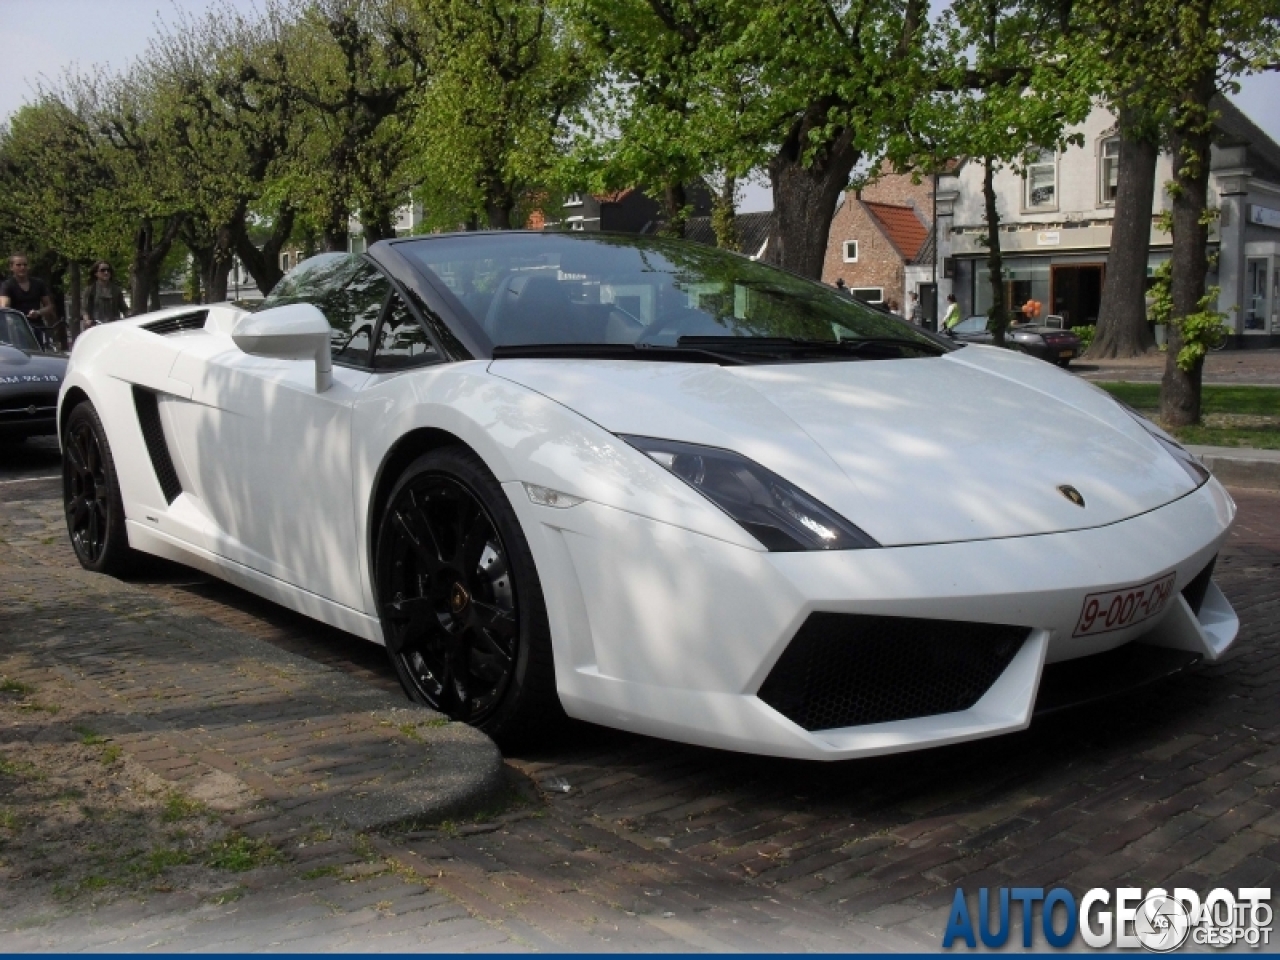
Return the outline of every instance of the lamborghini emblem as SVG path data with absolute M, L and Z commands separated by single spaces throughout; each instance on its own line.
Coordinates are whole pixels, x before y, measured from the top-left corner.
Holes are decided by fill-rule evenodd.
M 1085 500 L 1078 490 L 1073 486 L 1064 484 L 1057 487 L 1058 491 L 1067 499 L 1077 506 L 1082 508 L 1085 507 Z

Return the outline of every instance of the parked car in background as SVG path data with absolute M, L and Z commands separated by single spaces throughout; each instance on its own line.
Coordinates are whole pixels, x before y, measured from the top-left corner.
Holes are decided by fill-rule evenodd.
M 1069 330 L 1054 327 L 1028 324 L 1014 324 L 1006 332 L 1006 341 L 1011 348 L 1028 354 L 1066 368 L 1081 352 L 1081 339 Z M 984 315 L 975 315 L 967 318 L 953 328 L 955 339 L 964 342 L 990 344 L 995 340 L 987 328 L 988 318 Z
M 0 439 L 23 439 L 29 436 L 56 434 L 57 397 L 67 368 L 67 356 L 43 353 L 27 319 L 17 310 L 0 309 Z

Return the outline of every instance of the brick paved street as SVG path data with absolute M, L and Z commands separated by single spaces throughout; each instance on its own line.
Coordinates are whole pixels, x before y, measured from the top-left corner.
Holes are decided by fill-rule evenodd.
M 268 799 L 223 814 L 287 849 L 287 860 L 244 875 L 242 898 L 226 904 L 180 891 L 119 900 L 89 912 L 52 904 L 18 917 L 0 907 L 0 949 L 258 947 L 276 944 L 289 949 L 770 949 L 929 948 L 939 943 L 955 885 L 1104 886 L 1280 886 L 1280 594 L 1280 494 L 1235 490 L 1241 518 L 1219 562 L 1218 579 L 1242 616 L 1242 637 L 1228 660 L 1119 702 L 1041 720 L 1027 733 L 963 746 L 834 766 L 761 759 L 687 747 L 581 725 L 554 746 L 506 761 L 533 786 L 501 816 L 442 829 L 364 835 L 337 830 L 325 841 L 300 848 Z M 371 688 L 396 689 L 381 651 L 186 570 L 159 567 L 129 586 L 96 577 L 104 602 L 128 606 L 139 623 L 166 616 L 183 629 L 236 632 L 344 671 Z M 50 494 L 20 500 L 0 484 L 0 550 L 23 557 L 22 577 L 43 583 L 73 565 Z M 141 736 L 124 747 L 145 760 L 158 757 Z M 12 644 L 0 644 L 0 673 L 9 673 Z M 39 456 L 24 469 L 40 476 Z
M 1280 385 L 1280 350 L 1268 349 L 1232 350 L 1207 354 L 1202 380 L 1208 384 L 1233 384 Z M 1141 358 L 1118 360 L 1096 360 L 1084 358 L 1072 364 L 1071 370 L 1087 379 L 1110 381 L 1159 382 L 1165 369 L 1166 354 L 1155 351 Z

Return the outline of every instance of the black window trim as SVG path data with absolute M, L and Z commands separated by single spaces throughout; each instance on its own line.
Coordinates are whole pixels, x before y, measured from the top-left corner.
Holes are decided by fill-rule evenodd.
M 429 325 L 423 319 L 421 313 L 415 306 L 415 297 L 407 296 L 402 285 L 383 264 L 365 252 L 356 256 L 362 262 L 366 262 L 388 282 L 389 289 L 379 310 L 377 319 L 371 331 L 369 347 L 367 351 L 367 362 L 359 363 L 337 357 L 332 358 L 333 365 L 368 373 L 387 374 L 450 362 L 450 358 L 441 348 Z M 375 363 L 376 348 L 383 324 L 388 311 L 392 295 L 398 294 L 416 321 L 426 334 L 436 353 L 434 358 L 428 357 L 392 370 L 377 367 Z

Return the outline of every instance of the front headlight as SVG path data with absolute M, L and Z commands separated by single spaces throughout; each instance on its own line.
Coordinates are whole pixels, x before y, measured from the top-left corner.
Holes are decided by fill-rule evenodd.
M 881 546 L 864 532 L 789 482 L 746 457 L 725 449 L 638 436 L 621 435 L 622 439 L 648 456 L 692 487 L 721 509 L 772 552 L 793 552 L 813 550 L 840 550 L 874 548 Z
M 1147 419 L 1127 404 L 1117 400 L 1118 404 L 1152 436 L 1180 465 L 1199 487 L 1211 477 L 1210 471 L 1175 439 L 1154 423 Z

